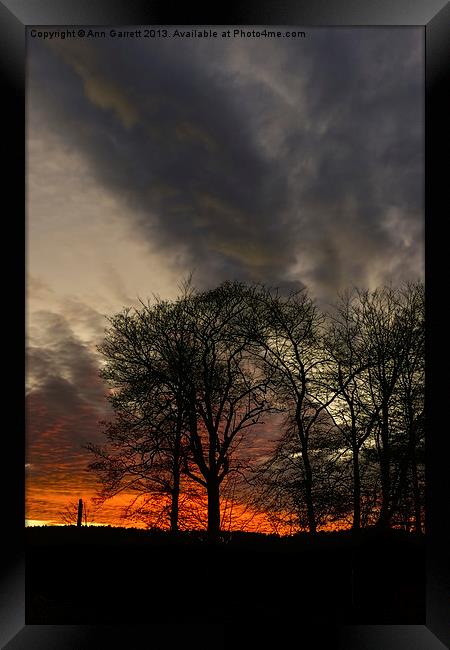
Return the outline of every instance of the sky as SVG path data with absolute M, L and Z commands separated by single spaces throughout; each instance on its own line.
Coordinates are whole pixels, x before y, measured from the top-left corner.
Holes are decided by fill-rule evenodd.
M 195 286 L 204 288 L 235 279 L 291 288 L 305 286 L 325 309 L 339 291 L 351 286 L 370 287 L 424 277 L 424 44 L 422 28 L 306 28 L 306 38 L 220 38 L 213 39 L 181 38 L 27 39 L 27 352 L 26 519 L 58 523 L 59 512 L 70 500 L 93 497 L 96 479 L 85 470 L 89 458 L 81 447 L 85 442 L 103 443 L 99 421 L 111 417 L 98 371 L 100 361 L 96 348 L 107 324 L 106 317 L 151 296 L 176 297 L 181 281 L 193 272 Z M 108 504 L 97 516 L 104 523 L 116 522 L 123 503 Z

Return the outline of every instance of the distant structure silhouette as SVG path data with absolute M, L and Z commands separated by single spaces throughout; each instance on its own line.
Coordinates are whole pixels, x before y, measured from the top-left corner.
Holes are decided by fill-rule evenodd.
M 83 507 L 83 502 L 81 498 L 79 500 L 78 507 L 77 526 L 77 527 L 81 527 L 82 523 Z

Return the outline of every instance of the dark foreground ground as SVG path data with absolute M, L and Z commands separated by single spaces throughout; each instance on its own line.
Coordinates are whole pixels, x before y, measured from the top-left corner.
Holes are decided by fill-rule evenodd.
M 425 540 L 397 531 L 381 534 L 374 531 L 364 531 L 357 537 L 348 532 L 319 534 L 315 540 L 306 535 L 287 538 L 236 532 L 216 546 L 211 546 L 197 533 L 182 534 L 177 539 L 169 534 L 132 529 L 106 528 L 43 527 L 26 529 L 26 624 L 37 624 L 196 623 L 222 623 L 265 619 L 295 626 L 303 619 L 310 623 L 425 624 Z

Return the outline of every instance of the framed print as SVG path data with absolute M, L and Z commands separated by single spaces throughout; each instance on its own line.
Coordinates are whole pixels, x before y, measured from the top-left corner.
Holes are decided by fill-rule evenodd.
M 443 441 L 441 425 L 444 385 L 437 377 L 440 292 L 444 173 L 437 160 L 445 145 L 444 93 L 450 11 L 443 1 L 345 4 L 321 3 L 198 11 L 190 6 L 171 15 L 164 6 L 146 2 L 77 4 L 4 0 L 0 4 L 5 115 L 4 141 L 7 241 L 14 251 L 5 265 L 13 310 L 8 387 L 14 403 L 5 432 L 5 561 L 2 575 L 1 644 L 6 648 L 193 646 L 268 641 L 281 645 L 310 636 L 337 648 L 442 648 L 449 643 L 445 549 L 448 532 Z M 25 334 L 26 362 L 19 354 Z M 20 398 L 25 374 L 26 400 Z

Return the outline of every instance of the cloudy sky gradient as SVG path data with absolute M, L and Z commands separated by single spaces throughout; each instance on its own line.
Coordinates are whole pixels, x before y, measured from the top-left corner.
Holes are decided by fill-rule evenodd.
M 175 297 L 180 281 L 192 270 L 197 287 L 210 287 L 226 279 L 257 281 L 279 286 L 306 286 L 323 306 L 333 300 L 337 291 L 352 285 L 367 287 L 423 277 L 424 93 L 423 29 L 419 28 L 306 29 L 306 39 L 153 39 L 41 40 L 28 38 L 27 123 L 27 255 L 28 297 L 27 518 L 53 520 L 66 496 L 90 496 L 94 487 L 93 478 L 85 473 L 86 457 L 79 446 L 86 441 L 102 442 L 98 421 L 109 415 L 98 373 L 97 343 L 101 340 L 106 316 L 149 296 Z

